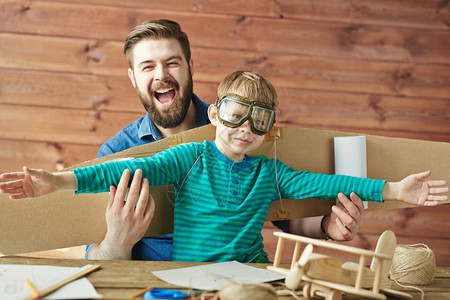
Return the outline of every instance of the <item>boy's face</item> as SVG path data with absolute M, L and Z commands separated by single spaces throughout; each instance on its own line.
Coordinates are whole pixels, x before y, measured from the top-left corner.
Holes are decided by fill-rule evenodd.
M 219 120 L 217 116 L 217 108 L 215 104 L 209 106 L 208 112 L 211 123 L 216 127 L 216 136 L 215 141 L 218 148 L 223 154 L 234 161 L 242 161 L 246 153 L 256 149 L 261 145 L 266 135 L 260 135 L 253 133 L 250 125 L 250 121 L 246 120 L 243 124 L 237 127 L 233 128 L 223 125 Z M 236 109 L 240 109 L 237 106 Z

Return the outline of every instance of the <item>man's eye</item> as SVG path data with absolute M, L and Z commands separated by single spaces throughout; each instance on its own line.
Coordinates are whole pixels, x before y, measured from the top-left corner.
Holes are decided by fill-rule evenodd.
M 153 67 L 155 66 L 148 65 L 150 66 L 144 66 L 142 69 L 142 71 L 149 71 L 155 68 Z
M 237 120 L 242 119 L 242 115 L 238 114 L 232 114 L 232 117 L 235 119 L 239 119 Z

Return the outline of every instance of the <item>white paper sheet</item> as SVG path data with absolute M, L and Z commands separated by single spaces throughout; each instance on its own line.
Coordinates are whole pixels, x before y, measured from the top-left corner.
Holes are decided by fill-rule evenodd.
M 335 137 L 334 140 L 335 166 L 335 174 L 340 175 L 346 175 L 364 178 L 367 178 L 367 169 L 366 146 L 366 136 L 352 136 L 350 137 Z M 368 206 L 367 201 L 363 201 L 364 207 L 366 210 Z
M 268 270 L 254 267 L 243 264 L 236 261 L 230 261 L 232 262 L 215 263 L 199 266 L 151 272 L 157 277 L 169 283 L 177 286 L 188 287 L 201 290 L 219 290 L 227 281 L 232 280 L 244 283 L 259 283 L 277 280 L 284 279 L 285 275 Z
M 81 268 L 38 265 L 6 265 L 0 265 L 0 299 L 22 299 L 32 294 L 25 282 L 26 279 L 30 280 L 37 290 L 41 290 L 70 276 L 92 265 L 87 265 Z M 52 293 L 41 299 L 84 299 L 101 298 L 101 295 L 97 293 L 95 289 L 87 278 L 81 278 L 70 283 L 64 286 Z

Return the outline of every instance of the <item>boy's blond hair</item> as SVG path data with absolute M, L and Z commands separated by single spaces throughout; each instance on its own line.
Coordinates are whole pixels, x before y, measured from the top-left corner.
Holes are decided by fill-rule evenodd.
M 224 94 L 233 93 L 262 103 L 271 106 L 274 110 L 278 104 L 278 100 L 275 88 L 273 86 L 270 82 L 257 73 L 249 71 L 235 71 L 225 77 L 219 85 L 218 90 L 218 98 L 220 99 Z
M 180 25 L 175 21 L 164 19 L 160 19 L 158 20 L 153 20 L 144 22 L 136 26 L 126 37 L 124 47 L 124 51 L 130 68 L 133 68 L 132 51 L 136 44 L 145 39 L 155 39 L 172 38 L 176 39 L 179 43 L 185 58 L 188 64 L 191 58 L 190 44 L 186 33 L 182 31 Z

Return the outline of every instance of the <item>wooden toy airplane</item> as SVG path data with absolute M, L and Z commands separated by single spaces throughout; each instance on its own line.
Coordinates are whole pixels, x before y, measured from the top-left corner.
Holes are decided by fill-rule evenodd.
M 385 294 L 404 299 L 413 299 L 411 295 L 398 291 L 389 288 L 391 283 L 388 278 L 388 274 L 397 243 L 395 234 L 391 231 L 385 231 L 379 238 L 375 251 L 371 251 L 358 248 L 281 232 L 274 232 L 274 235 L 279 237 L 273 265 L 266 268 L 287 275 L 285 282 L 288 288 L 294 290 L 298 288 L 303 280 L 303 295 L 305 299 L 310 299 L 318 296 L 323 297 L 327 300 L 340 300 L 343 293 L 371 299 L 387 299 Z M 321 247 L 341 251 L 359 256 L 359 263 L 349 262 L 343 262 L 339 259 L 329 256 L 313 252 L 314 247 Z M 280 261 L 285 239 L 296 241 L 290 269 L 280 267 Z M 366 257 L 373 257 L 370 268 L 365 266 Z M 302 243 L 307 244 L 300 257 L 300 248 Z

